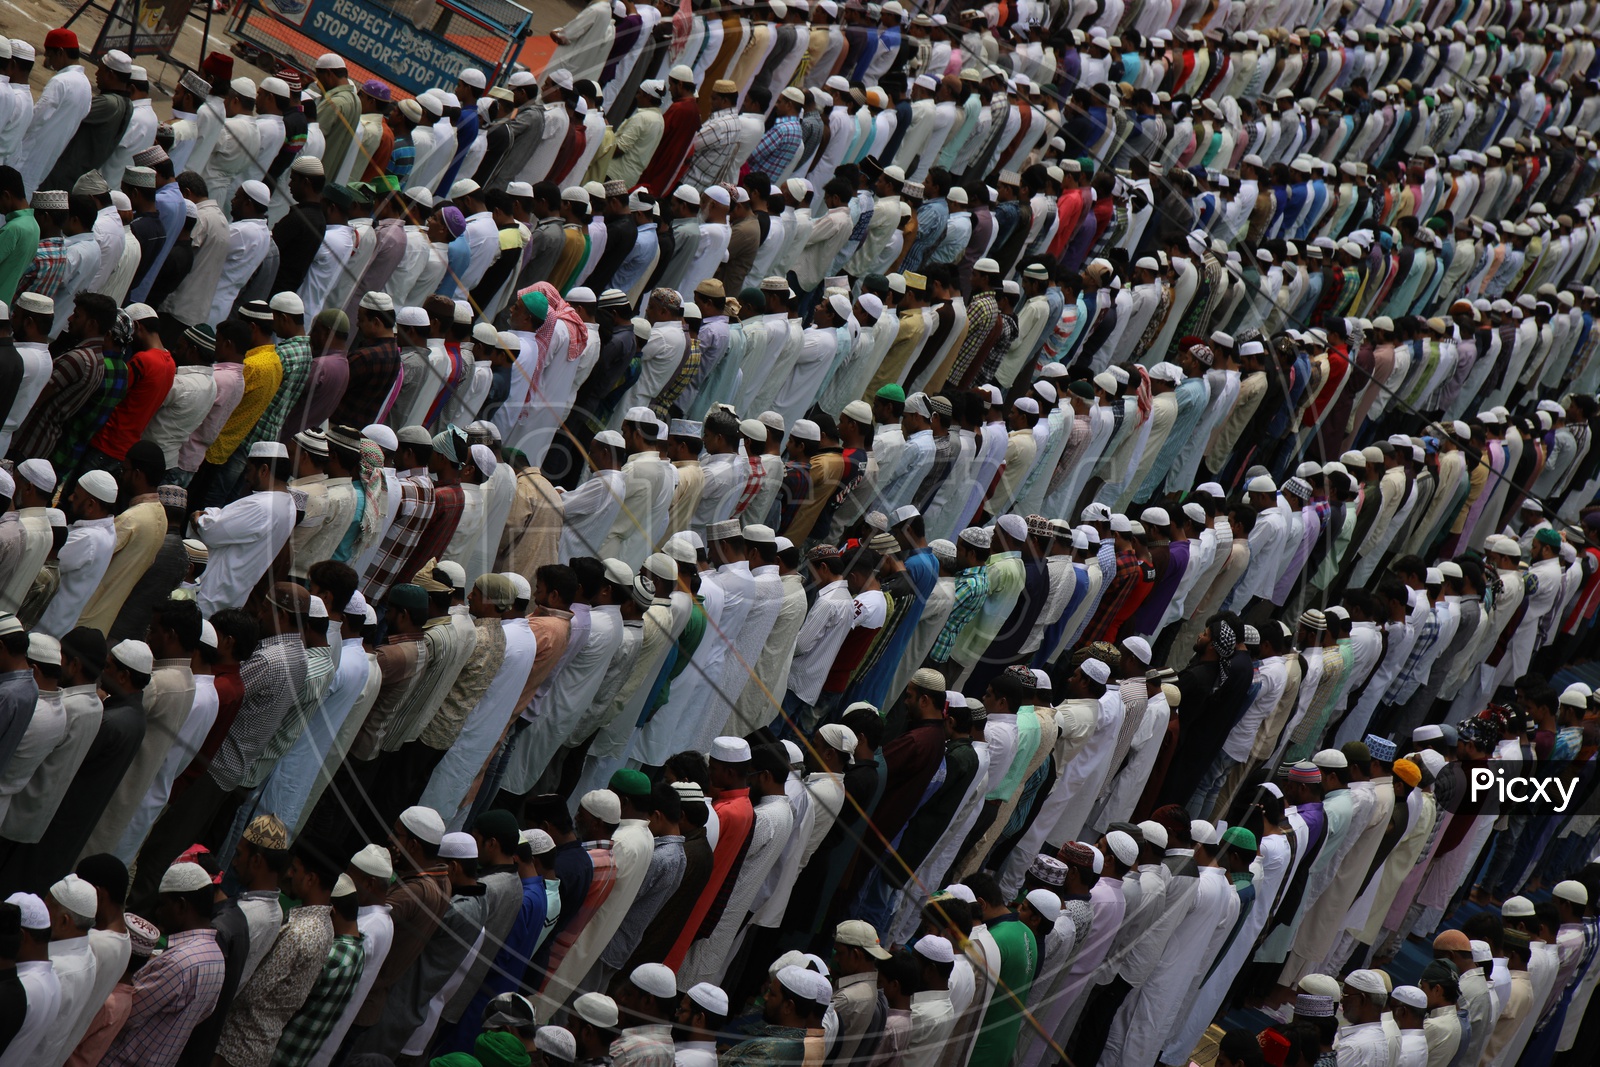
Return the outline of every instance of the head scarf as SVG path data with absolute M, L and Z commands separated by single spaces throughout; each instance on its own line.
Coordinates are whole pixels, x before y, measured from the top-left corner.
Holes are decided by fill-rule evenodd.
M 361 524 L 358 544 L 363 546 L 371 544 L 386 527 L 388 501 L 387 488 L 383 473 L 385 458 L 381 447 L 375 442 L 363 437 L 361 441 L 360 480 L 366 502 L 360 518 Z
M 135 323 L 125 310 L 118 309 L 116 321 L 109 331 L 107 336 L 108 346 L 122 353 L 128 352 L 133 340 Z
M 1217 685 L 1218 689 L 1227 681 L 1227 665 L 1236 648 L 1236 635 L 1230 624 L 1225 620 L 1219 619 L 1211 625 L 1212 642 L 1218 654 L 1219 671 Z
M 554 286 L 547 282 L 538 282 L 531 287 L 542 294 L 548 299 L 549 311 L 544 323 L 536 333 L 540 343 L 540 368 L 556 354 L 547 352 L 554 332 L 554 324 L 558 319 L 568 326 L 568 350 L 564 355 L 568 361 L 576 360 L 582 355 L 587 343 L 587 328 L 584 321 Z
M 1136 389 L 1136 395 L 1140 421 L 1141 424 L 1149 418 L 1153 405 L 1153 396 L 1150 376 L 1147 369 L 1142 366 L 1136 365 L 1134 369 L 1138 372 L 1139 383 Z

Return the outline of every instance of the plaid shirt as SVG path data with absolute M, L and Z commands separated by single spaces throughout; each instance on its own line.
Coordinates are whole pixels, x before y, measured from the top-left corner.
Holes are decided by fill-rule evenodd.
M 106 1067 L 171 1067 L 178 1062 L 195 1026 L 212 1014 L 225 982 L 226 963 L 214 929 L 205 927 L 168 935 L 164 952 L 151 958 L 134 976 L 131 1012 L 101 1062 Z
M 964 382 L 968 371 L 979 354 L 993 327 L 999 312 L 998 299 L 994 290 L 975 293 L 968 305 L 967 329 L 955 362 L 948 377 L 950 382 Z
M 1081 638 L 1081 643 L 1114 640 L 1110 635 L 1111 628 L 1127 598 L 1139 584 L 1143 573 L 1143 564 L 1132 548 L 1117 553 L 1115 573 L 1090 624 Z
M 383 409 L 391 394 L 401 366 L 398 346 L 393 337 L 376 339 L 369 344 L 352 348 L 347 355 L 349 378 L 344 394 L 330 422 L 337 425 L 365 426 L 382 420 L 388 412 Z
M 698 188 L 704 188 L 729 179 L 740 135 L 740 122 L 737 112 L 731 108 L 726 108 L 711 115 L 695 135 L 688 170 L 683 181 Z
M 672 1067 L 675 1057 L 675 1049 L 670 1026 L 659 1024 L 632 1027 L 622 1030 L 617 1039 L 612 1042 L 608 1050 L 614 1067 Z
M 60 297 L 60 291 L 66 280 L 67 272 L 64 239 L 60 237 L 41 238 L 33 262 L 22 278 L 16 291 L 20 293 L 33 292 L 55 299 Z
M 455 532 L 464 511 L 465 494 L 459 485 L 440 485 L 434 488 L 434 505 L 431 518 L 421 533 L 410 557 L 398 573 L 395 580 L 402 583 L 407 582 L 431 559 L 441 559 Z
M 686 332 L 687 345 L 684 357 L 670 380 L 650 404 L 651 409 L 660 417 L 664 419 L 668 417 L 670 408 L 677 402 L 683 393 L 696 379 L 701 364 L 702 352 L 701 344 L 697 336 Z
M 1421 682 L 1418 673 L 1423 661 L 1437 640 L 1439 631 L 1438 612 L 1444 608 L 1442 603 L 1431 606 L 1422 624 L 1417 637 L 1401 669 L 1385 695 L 1385 701 L 1399 703 L 1409 700 Z
M 368 570 L 363 590 L 365 597 L 374 602 L 382 600 L 391 586 L 400 580 L 398 576 L 407 565 L 435 511 L 435 490 L 425 470 L 420 468 L 401 473 L 399 480 L 401 495 L 394 520 L 390 525 Z
M 303 1067 L 315 1057 L 353 995 L 365 965 L 365 950 L 360 936 L 339 935 L 334 938 L 321 972 L 304 1004 L 283 1029 L 271 1062 L 272 1067 Z
M 131 380 L 129 363 L 122 353 L 106 347 L 101 353 L 102 370 L 99 387 L 89 396 L 65 430 L 50 458 L 57 471 L 71 471 L 88 446 L 89 440 L 106 424 L 115 408 L 127 394 Z
M 974 619 L 984 606 L 988 595 L 988 570 L 986 565 L 980 565 L 963 570 L 957 579 L 953 607 L 933 646 L 930 658 L 934 663 L 942 663 L 948 660 L 954 645 L 963 629 Z
M 9 455 L 15 459 L 47 458 L 54 449 L 63 427 L 100 387 L 104 375 L 103 338 L 84 339 L 78 346 L 54 358 L 51 373 L 45 391 L 48 395 L 36 403 L 13 438 Z
M 231 789 L 243 782 L 252 765 L 271 739 L 305 687 L 307 671 L 306 651 L 299 633 L 270 635 L 260 641 L 254 653 L 240 665 L 240 676 L 244 689 L 243 702 L 212 762 L 210 772 L 215 782 L 224 789 Z
M 266 409 L 238 447 L 247 449 L 257 441 L 277 441 L 285 418 L 299 400 L 310 375 L 312 360 L 309 337 L 303 334 L 296 337 L 284 338 L 276 343 L 275 349 L 282 366 L 282 381 Z
M 992 382 L 1005 356 L 1017 338 L 1019 330 L 1016 315 L 1001 310 L 998 314 L 999 330 L 995 343 L 990 349 L 983 363 L 980 375 L 976 380 L 980 383 Z
M 780 116 L 770 129 L 766 131 L 752 152 L 744 169 L 745 173 L 764 173 L 775 180 L 795 157 L 803 145 L 801 121 L 792 116 Z

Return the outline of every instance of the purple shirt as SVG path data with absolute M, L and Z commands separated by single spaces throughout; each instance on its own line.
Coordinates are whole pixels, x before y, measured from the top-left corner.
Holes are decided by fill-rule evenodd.
M 220 362 L 213 365 L 213 378 L 216 388 L 216 395 L 212 408 L 200 425 L 179 449 L 178 468 L 188 472 L 198 471 L 208 449 L 242 398 L 244 387 L 242 363 Z
M 403 219 L 379 219 L 371 230 L 376 242 L 373 257 L 368 263 L 357 283 L 352 289 L 343 308 L 351 323 L 355 323 L 359 302 L 367 292 L 382 292 L 403 258 L 407 242 Z
M 1189 556 L 1189 541 L 1171 542 L 1168 547 L 1169 563 L 1159 576 L 1132 619 L 1131 633 L 1153 635 L 1157 633 L 1160 623 L 1186 569 Z
M 284 420 L 279 439 L 286 444 L 301 430 L 321 426 L 339 406 L 349 382 L 349 364 L 344 351 L 335 350 L 312 359 L 305 390 Z

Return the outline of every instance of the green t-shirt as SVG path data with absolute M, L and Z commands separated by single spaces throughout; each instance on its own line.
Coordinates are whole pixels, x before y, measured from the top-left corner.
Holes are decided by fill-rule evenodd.
M 1022 1023 L 1022 1012 L 1037 968 L 1038 948 L 1033 932 L 1012 913 L 988 924 L 988 930 L 1000 949 L 1001 961 L 998 980 L 982 1024 L 968 1067 L 1004 1067 L 1011 1061 Z

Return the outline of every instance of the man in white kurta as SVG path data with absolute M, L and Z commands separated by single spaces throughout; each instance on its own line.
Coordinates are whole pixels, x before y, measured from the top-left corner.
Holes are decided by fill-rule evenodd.
M 615 866 L 612 888 L 584 926 L 546 986 L 545 994 L 551 1004 L 541 1013 L 548 1017 L 558 1005 L 568 1000 L 594 965 L 629 911 L 649 869 L 654 846 L 654 837 L 649 827 L 649 779 L 640 771 L 621 771 L 611 780 L 621 794 L 612 789 L 596 790 L 582 796 L 579 809 L 602 823 L 613 824 L 610 853 Z
M 1209 827 L 1211 842 L 1196 841 L 1195 859 L 1199 865 L 1196 889 L 1186 912 L 1169 939 L 1151 979 L 1124 1001 L 1115 1018 L 1099 1064 L 1109 1067 L 1124 1063 L 1154 1063 L 1170 1031 L 1183 1021 L 1174 1017 L 1172 1009 L 1199 979 L 1220 950 L 1237 917 L 1241 904 L 1227 872 L 1219 866 L 1213 852 L 1217 845 L 1216 829 Z
M 197 600 L 204 618 L 226 608 L 242 608 L 249 595 L 290 536 L 296 520 L 296 507 L 279 473 L 288 474 L 288 449 L 279 442 L 257 442 L 251 446 L 245 479 L 253 492 L 221 508 L 208 508 L 193 517 L 197 537 L 208 545 L 209 561 L 200 582 Z

